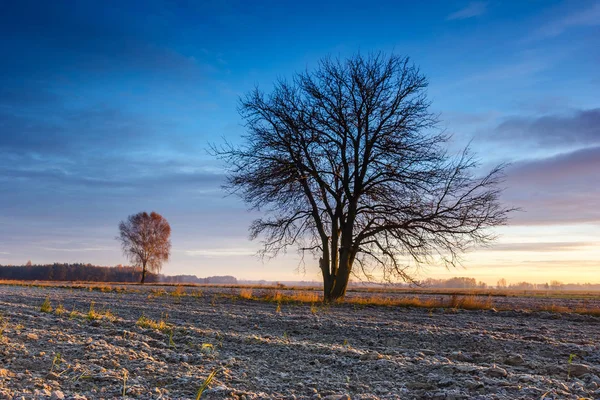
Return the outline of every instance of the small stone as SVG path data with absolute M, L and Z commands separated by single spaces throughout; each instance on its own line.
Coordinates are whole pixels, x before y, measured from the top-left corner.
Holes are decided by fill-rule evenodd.
M 570 375 L 577 377 L 579 377 L 586 374 L 590 372 L 590 370 L 589 366 L 582 364 L 571 364 L 568 368 L 569 372 L 570 370 Z
M 65 396 L 63 392 L 59 390 L 56 390 L 51 393 L 51 400 L 64 400 L 65 398 Z
M 458 361 L 465 362 L 470 362 L 472 361 L 472 357 L 468 354 L 466 354 L 460 351 L 456 351 L 451 353 L 450 358 L 451 358 Z
M 360 359 L 362 361 L 373 360 L 377 360 L 382 358 L 384 357 L 380 354 L 375 352 L 370 352 L 372 353 L 367 353 L 361 354 Z
M 432 356 L 436 354 L 435 351 L 428 349 L 424 349 L 420 351 L 425 355 L 430 356 Z
M 491 377 L 502 378 L 506 377 L 508 374 L 506 370 L 502 368 L 498 367 L 494 365 L 493 367 L 489 368 L 486 372 L 487 375 Z
M 454 382 L 452 379 L 448 378 L 442 378 L 441 380 L 437 382 L 437 386 L 441 388 L 443 388 L 451 386 L 455 383 Z
M 36 334 L 32 333 L 28 333 L 26 336 L 27 339 L 32 340 L 38 340 L 39 338 L 40 337 Z
M 513 366 L 519 366 L 524 364 L 524 359 L 521 355 L 517 354 L 513 355 L 511 355 L 506 358 L 504 362 L 505 364 Z
M 50 372 L 46 375 L 46 379 L 51 380 L 55 380 L 55 381 L 59 379 L 59 377 L 56 373 L 52 372 Z

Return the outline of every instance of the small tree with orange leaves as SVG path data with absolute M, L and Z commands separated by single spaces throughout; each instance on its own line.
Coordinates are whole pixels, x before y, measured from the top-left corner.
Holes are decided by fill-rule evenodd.
M 166 219 L 156 212 L 142 212 L 132 215 L 130 215 L 126 221 L 121 221 L 119 225 L 120 234 L 117 238 L 121 243 L 123 253 L 130 261 L 134 265 L 142 268 L 142 272 L 141 283 L 144 283 L 147 270 L 156 273 L 160 272 L 163 263 L 169 260 L 171 245 L 170 236 L 171 232 L 171 228 Z

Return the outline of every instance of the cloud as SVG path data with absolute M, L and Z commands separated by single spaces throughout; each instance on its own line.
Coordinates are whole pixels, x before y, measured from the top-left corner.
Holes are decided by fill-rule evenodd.
M 475 1 L 476 2 L 471 2 L 465 7 L 452 13 L 447 16 L 446 20 L 459 20 L 471 18 L 479 16 L 485 13 L 487 6 L 487 2 Z
M 489 134 L 492 139 L 511 143 L 520 142 L 532 143 L 540 147 L 553 147 L 567 145 L 595 145 L 600 144 L 600 108 L 585 110 L 577 110 L 569 114 L 554 114 L 537 117 L 511 117 L 506 119 Z
M 109 251 L 114 250 L 114 248 L 104 247 L 87 247 L 83 248 L 42 248 L 42 250 L 57 252 L 79 252 L 98 251 Z
M 0 136 L 0 150 L 16 151 L 20 153 L 32 151 L 47 154 L 51 153 L 64 155 L 68 154 L 97 151 L 101 149 L 112 152 L 116 150 L 145 148 L 150 146 L 148 139 L 153 138 L 157 139 L 163 131 L 175 128 L 160 121 L 156 121 L 152 116 L 141 116 L 135 113 L 101 105 L 92 105 L 78 109 L 69 109 L 57 102 L 43 110 L 27 109 L 18 112 L 4 111 L 0 108 L 0 128 L 3 132 Z
M 211 257 L 221 257 L 244 256 L 248 256 L 257 254 L 256 249 L 242 248 L 215 248 L 213 249 L 184 250 L 184 253 L 189 256 Z
M 149 175 L 145 175 L 142 169 L 135 168 L 135 163 L 118 163 L 123 171 L 129 171 L 119 174 L 101 176 L 101 171 L 72 168 L 67 170 L 57 167 L 38 168 L 34 169 L 25 167 L 18 168 L 0 165 L 0 182 L 13 183 L 8 188 L 14 187 L 16 183 L 22 182 L 31 188 L 42 188 L 48 185 L 57 185 L 63 189 L 70 188 L 107 190 L 128 189 L 160 188 L 170 191 L 177 188 L 207 189 L 212 188 L 216 190 L 225 179 L 224 173 L 205 171 L 201 169 L 190 171 L 182 170 L 177 167 L 169 169 L 164 163 L 156 162 L 153 169 L 160 172 Z
M 592 6 L 586 9 L 580 10 L 545 24 L 536 31 L 534 37 L 538 38 L 555 37 L 560 35 L 570 29 L 579 27 L 600 26 L 600 2 L 595 2 Z
M 599 183 L 600 159 L 600 146 L 596 146 L 565 153 L 542 159 L 522 161 L 515 163 L 507 169 L 507 173 L 505 185 L 506 189 L 503 194 L 503 201 L 510 206 L 520 207 L 523 211 L 514 213 L 511 221 L 511 225 L 540 225 L 553 224 L 600 223 L 600 187 Z
M 582 248 L 595 246 L 596 248 L 600 243 L 588 242 L 543 242 L 525 243 L 522 242 L 518 243 L 499 243 L 493 244 L 485 249 L 492 251 L 530 252 L 547 252 L 570 251 L 582 250 Z

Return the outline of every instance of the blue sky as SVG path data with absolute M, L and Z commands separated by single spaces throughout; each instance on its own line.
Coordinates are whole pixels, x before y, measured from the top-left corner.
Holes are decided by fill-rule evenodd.
M 260 244 L 248 241 L 247 226 L 254 217 L 237 198 L 226 197 L 221 189 L 223 167 L 205 152 L 209 143 L 226 138 L 235 142 L 244 131 L 236 110 L 238 98 L 256 86 L 268 91 L 275 80 L 315 66 L 319 58 L 382 50 L 410 56 L 430 80 L 429 95 L 447 130 L 452 133 L 456 150 L 470 141 L 485 166 L 510 161 L 504 202 L 524 209 L 503 229 L 497 247 L 473 252 L 465 259 L 466 271 L 448 271 L 432 266 L 421 273 L 425 276 L 471 275 L 493 283 L 500 277 L 533 280 L 600 280 L 600 133 L 600 1 L 559 1 L 305 2 L 167 2 L 2 2 L 0 13 L 0 264 L 83 261 L 103 265 L 125 263 L 115 238 L 119 221 L 140 210 L 156 210 L 170 221 L 173 231 L 172 261 L 163 268 L 166 274 L 192 273 L 198 275 L 228 274 L 251 279 L 319 279 L 317 268 L 307 259 L 306 273 L 297 274 L 298 257 L 293 253 L 264 264 L 252 255 Z

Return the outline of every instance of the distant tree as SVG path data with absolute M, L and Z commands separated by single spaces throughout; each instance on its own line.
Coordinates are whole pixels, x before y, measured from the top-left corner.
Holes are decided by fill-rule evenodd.
M 497 288 L 502 289 L 506 288 L 507 286 L 507 282 L 505 278 L 501 278 L 497 283 Z
M 119 227 L 120 234 L 117 238 L 121 243 L 123 254 L 136 266 L 142 268 L 141 284 L 144 283 L 147 270 L 156 273 L 160 272 L 163 263 L 169 260 L 171 245 L 170 236 L 171 232 L 171 228 L 167 220 L 157 213 L 153 212 L 149 214 L 145 212 L 141 212 L 137 214 L 129 216 L 127 220 L 120 222 Z
M 32 265 L 32 264 L 31 260 L 28 260 L 26 264 L 27 267 L 31 267 Z
M 555 280 L 552 280 L 549 285 L 549 287 L 553 290 L 559 290 L 563 288 L 564 286 L 563 282 Z
M 486 228 L 504 224 L 509 210 L 500 206 L 499 200 L 502 165 L 480 178 L 475 173 L 477 164 L 467 148 L 458 158 L 449 157 L 446 147 L 450 138 L 438 129 L 436 116 L 430 113 L 426 94 L 427 80 L 408 59 L 394 55 L 388 57 L 380 53 L 369 56 L 357 55 L 345 60 L 323 59 L 315 71 L 297 74 L 291 81 L 280 80 L 268 96 L 256 89 L 241 100 L 240 112 L 246 123 L 247 133 L 241 146 L 227 144 L 212 150 L 229 164 L 228 188 L 239 195 L 254 209 L 265 211 L 265 216 L 253 222 L 250 229 L 252 238 L 264 237 L 263 255 L 272 256 L 295 244 L 301 252 L 310 251 L 318 257 L 323 279 L 325 300 L 329 301 L 344 297 L 351 273 L 358 271 L 367 276 L 377 275 L 385 280 L 399 278 L 412 283 L 413 275 L 409 266 L 440 260 L 448 267 L 460 262 L 460 254 L 475 244 L 486 243 L 494 238 Z

